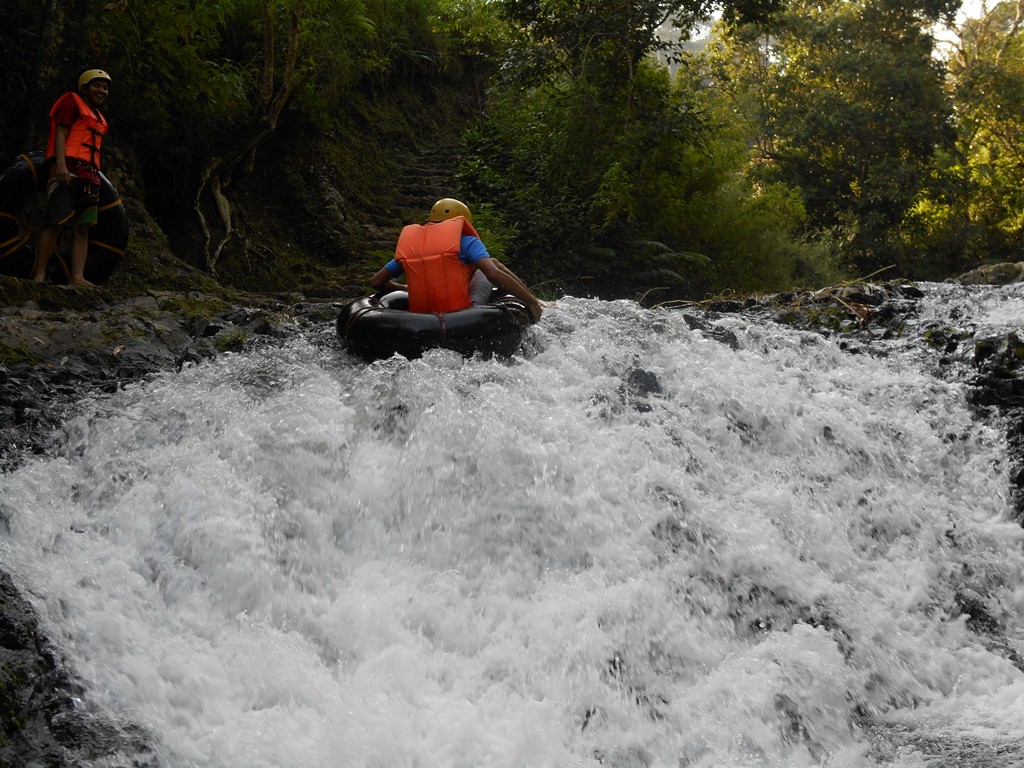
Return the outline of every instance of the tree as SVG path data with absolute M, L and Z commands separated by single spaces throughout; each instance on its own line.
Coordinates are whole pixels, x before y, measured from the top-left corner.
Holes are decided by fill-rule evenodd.
M 926 182 L 933 153 L 952 142 L 951 107 L 943 89 L 943 70 L 932 54 L 934 46 L 930 25 L 953 12 L 954 3 L 891 0 L 795 0 L 770 28 L 733 26 L 728 32 L 727 55 L 736 57 L 723 68 L 724 76 L 741 81 L 727 86 L 746 96 L 736 106 L 747 111 L 748 122 L 757 128 L 753 141 L 763 177 L 780 179 L 801 191 L 813 226 L 841 231 L 850 263 L 862 274 L 892 266 L 903 269 L 899 226 Z
M 108 3 L 93 21 L 95 36 L 111 58 L 119 87 L 134 96 L 132 108 L 126 112 L 127 128 L 161 149 L 146 160 L 162 178 L 162 186 L 174 188 L 180 197 L 189 197 L 202 233 L 203 265 L 213 273 L 225 245 L 238 234 L 227 190 L 236 174 L 252 170 L 259 150 L 276 132 L 283 114 L 303 87 L 318 74 L 329 68 L 333 88 L 350 87 L 362 70 L 356 67 L 346 83 L 340 62 L 356 59 L 361 36 L 373 34 L 373 25 L 363 14 L 361 0 L 225 0 L 215 3 L 199 0 Z
M 617 0 L 504 0 L 502 7 L 513 27 L 519 31 L 520 46 L 509 63 L 519 65 L 519 78 L 538 81 L 560 76 L 572 79 L 587 75 L 591 80 L 620 85 L 628 108 L 632 82 L 641 63 L 653 53 L 678 49 L 700 22 L 707 20 L 716 9 L 722 9 L 727 17 L 747 21 L 766 19 L 782 6 L 780 0 Z M 682 33 L 674 36 L 662 33 L 667 26 Z
M 0 60 L 4 74 L 0 87 L 0 102 L 4 105 L 3 118 L 0 122 L 0 150 L 6 155 L 43 148 L 46 142 L 48 125 L 47 114 L 54 101 L 61 93 L 74 86 L 78 75 L 85 69 L 107 64 L 93 47 L 84 32 L 83 18 L 87 16 L 86 4 L 78 0 L 7 0 L 4 5 L 4 23 L 0 30 Z
M 287 34 L 282 54 L 278 53 L 274 3 L 270 0 L 262 0 L 263 46 L 261 71 L 256 101 L 247 125 L 241 129 L 242 138 L 224 151 L 211 157 L 200 172 L 200 181 L 196 191 L 194 208 L 204 234 L 204 257 L 207 270 L 215 273 L 220 254 L 235 232 L 230 202 L 224 192 L 224 187 L 237 167 L 244 162 L 245 168 L 252 171 L 257 149 L 276 131 L 282 111 L 297 90 L 311 75 L 310 68 L 300 66 L 299 57 L 300 31 L 306 9 L 304 0 L 294 0 L 290 8 Z M 213 238 L 204 209 L 204 195 L 208 190 L 223 228 L 216 245 L 210 246 Z
M 527 273 L 559 283 L 565 290 L 609 296 L 633 296 L 658 287 L 660 298 L 697 295 L 720 288 L 784 287 L 792 277 L 799 256 L 808 252 L 792 237 L 804 214 L 801 202 L 776 183 L 753 185 L 741 173 L 747 157 L 731 131 L 713 119 L 703 93 L 689 80 L 676 87 L 652 55 L 667 45 L 657 33 L 665 19 L 687 25 L 709 9 L 708 4 L 633 0 L 608 6 L 581 0 L 513 0 L 505 6 L 521 41 L 501 68 L 505 76 L 494 86 L 489 112 L 472 136 L 462 175 L 473 194 L 506 214 L 508 227 L 517 233 L 511 253 Z M 734 14 L 764 6 L 733 6 Z
M 962 194 L 957 202 L 962 206 L 966 232 L 964 243 L 969 258 L 994 257 L 1018 258 L 1024 243 L 1024 0 L 1012 0 L 989 7 L 982 5 L 980 18 L 965 20 L 958 30 L 958 40 L 949 59 L 950 83 L 958 119 L 958 163 L 948 171 L 956 173 Z
M 39 40 L 34 81 L 38 86 L 33 90 L 34 97 L 29 99 L 29 108 L 34 113 L 38 113 L 39 118 L 31 121 L 30 134 L 38 145 L 44 140 L 46 123 L 42 118 L 48 110 L 50 105 L 46 103 L 50 95 L 47 90 L 55 85 L 63 86 L 61 75 L 66 64 L 61 54 L 66 47 L 70 20 L 76 17 L 76 0 L 47 0 Z

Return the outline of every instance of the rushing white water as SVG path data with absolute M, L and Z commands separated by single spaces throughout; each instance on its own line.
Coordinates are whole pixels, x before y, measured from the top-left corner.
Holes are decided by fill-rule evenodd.
M 1024 535 L 1008 514 L 1006 445 L 1000 426 L 976 423 L 960 385 L 940 382 L 902 352 L 882 358 L 844 353 L 833 341 L 736 316 L 716 323 L 737 336 L 738 349 L 688 327 L 679 313 L 566 298 L 550 308 L 521 360 L 467 361 L 445 352 L 368 366 L 313 340 L 219 359 L 93 402 L 69 424 L 61 458 L 35 459 L 0 479 L 3 512 L 10 524 L 0 552 L 88 689 L 85 703 L 146 727 L 166 765 L 212 768 L 313 767 L 826 766 L 929 766 L 928 755 L 912 743 L 873 750 L 864 724 L 879 724 L 940 742 L 1020 743 L 1024 729 L 1024 676 L 996 646 L 968 630 L 957 596 L 974 595 L 1003 627 L 1003 645 L 1024 655 Z M 992 294 L 999 306 L 1024 306 L 1015 293 Z

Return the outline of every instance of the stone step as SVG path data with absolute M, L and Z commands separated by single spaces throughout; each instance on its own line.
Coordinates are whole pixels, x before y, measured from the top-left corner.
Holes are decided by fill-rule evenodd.
M 412 184 L 402 185 L 398 191 L 400 196 L 404 198 L 422 196 L 431 197 L 430 203 L 435 199 L 441 197 L 450 197 L 455 195 L 455 187 L 450 184 L 442 184 L 431 182 L 424 182 L 419 184 Z
M 458 160 L 458 151 L 451 147 L 431 147 L 418 152 L 406 162 L 399 177 L 389 181 L 391 205 L 386 209 L 372 211 L 370 220 L 363 223 L 364 236 L 359 244 L 364 250 L 392 252 L 403 226 L 409 223 L 423 221 L 434 201 L 443 197 L 459 197 L 453 178 L 453 173 Z

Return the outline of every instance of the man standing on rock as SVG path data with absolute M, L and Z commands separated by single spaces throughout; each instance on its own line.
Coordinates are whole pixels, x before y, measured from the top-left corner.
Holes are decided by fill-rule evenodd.
M 107 101 L 111 80 L 109 74 L 102 69 L 89 69 L 78 78 L 78 92 L 68 91 L 56 101 L 50 111 L 50 127 L 46 158 L 51 165 L 47 185 L 48 199 L 44 227 L 38 239 L 33 275 L 35 282 L 45 282 L 47 265 L 56 247 L 61 229 L 70 225 L 72 231 L 70 285 L 82 287 L 96 287 L 83 276 L 88 253 L 89 229 L 97 223 L 100 176 L 100 150 L 103 136 L 108 132 L 108 123 L 98 108 Z

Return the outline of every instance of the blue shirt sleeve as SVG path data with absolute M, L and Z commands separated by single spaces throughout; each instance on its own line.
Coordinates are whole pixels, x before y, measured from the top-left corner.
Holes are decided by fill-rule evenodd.
M 460 243 L 460 252 L 459 257 L 462 262 L 469 264 L 474 264 L 482 258 L 490 258 L 489 252 L 483 242 L 477 237 L 470 235 L 462 235 Z M 405 273 L 401 265 L 396 259 L 393 259 L 385 265 L 385 269 L 390 273 L 392 277 L 398 277 Z
M 477 237 L 470 235 L 462 235 L 460 243 L 460 251 L 459 258 L 465 263 L 470 264 L 474 264 L 482 258 L 490 258 L 489 252 L 483 242 Z

